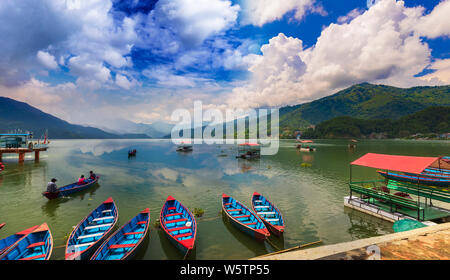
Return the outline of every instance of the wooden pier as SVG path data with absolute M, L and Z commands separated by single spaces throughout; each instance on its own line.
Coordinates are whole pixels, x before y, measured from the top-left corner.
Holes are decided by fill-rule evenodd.
M 40 156 L 40 152 L 47 151 L 48 147 L 43 148 L 0 148 L 0 161 L 2 161 L 2 158 L 3 154 L 18 154 L 19 156 L 19 163 L 20 163 L 24 162 L 26 153 L 33 153 L 34 151 L 35 157 L 35 162 L 39 161 Z

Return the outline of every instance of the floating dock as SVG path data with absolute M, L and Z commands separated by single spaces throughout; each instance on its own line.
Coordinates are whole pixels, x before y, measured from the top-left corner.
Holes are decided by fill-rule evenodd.
M 370 204 L 367 199 L 362 199 L 358 197 L 354 196 L 348 196 L 344 198 L 344 206 L 379 218 L 393 223 L 399 220 L 406 219 L 418 220 L 413 217 L 415 217 L 416 211 L 405 208 L 401 209 L 397 209 L 397 211 L 391 212 L 389 206 L 378 201 L 373 199 L 372 199 Z M 426 219 L 425 221 L 419 221 L 427 225 L 435 225 L 434 221 L 439 220 L 442 222 L 450 222 L 450 210 L 438 207 L 439 206 L 431 206 L 426 204 L 422 204 L 424 211 Z
M 450 223 L 446 223 L 403 232 L 348 242 L 295 251 L 253 258 L 250 260 L 450 260 Z

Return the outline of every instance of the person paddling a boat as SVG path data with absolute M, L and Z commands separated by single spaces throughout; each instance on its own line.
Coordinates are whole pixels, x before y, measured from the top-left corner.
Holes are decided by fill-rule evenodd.
M 77 184 L 79 185 L 83 185 L 87 183 L 86 182 L 84 175 L 81 175 L 81 176 L 78 180 Z
M 90 175 L 89 179 L 94 180 L 97 178 L 96 174 L 94 173 L 92 172 L 94 171 L 90 171 Z
M 47 192 L 52 193 L 56 193 L 57 191 L 57 187 L 56 183 L 57 179 L 53 178 L 52 178 L 50 182 L 48 183 L 47 188 Z

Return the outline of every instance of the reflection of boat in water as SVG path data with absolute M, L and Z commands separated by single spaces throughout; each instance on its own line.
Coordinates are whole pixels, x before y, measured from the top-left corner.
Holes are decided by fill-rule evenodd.
M 179 152 L 192 152 L 193 150 L 193 148 L 192 144 L 183 142 L 177 147 L 176 151 Z
M 256 143 L 243 143 L 245 144 L 240 144 L 238 148 L 238 154 L 235 158 L 250 159 L 260 158 L 261 150 L 261 145 Z

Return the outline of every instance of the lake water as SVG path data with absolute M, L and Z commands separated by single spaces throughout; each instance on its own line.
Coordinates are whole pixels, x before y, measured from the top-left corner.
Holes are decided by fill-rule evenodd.
M 450 142 L 431 141 L 376 140 L 359 142 L 356 150 L 350 151 L 347 146 L 348 142 L 324 140 L 316 142 L 317 151 L 310 153 L 297 152 L 294 140 L 281 140 L 279 154 L 250 161 L 236 159 L 237 150 L 236 146 L 203 145 L 195 146 L 192 153 L 183 154 L 177 153 L 173 144 L 168 140 L 54 140 L 49 151 L 42 154 L 39 164 L 29 158 L 22 164 L 17 164 L 17 158 L 2 156 L 7 169 L 0 174 L 0 223 L 8 223 L 0 232 L 0 239 L 34 225 L 47 222 L 51 228 L 55 245 L 51 259 L 63 259 L 65 241 L 74 226 L 109 196 L 114 198 L 119 210 L 119 225 L 124 224 L 145 208 L 150 208 L 152 224 L 159 218 L 159 213 L 167 196 L 172 195 L 190 209 L 203 208 L 206 214 L 198 220 L 198 229 L 196 249 L 189 259 L 245 259 L 310 242 L 322 240 L 324 245 L 392 233 L 392 224 L 343 207 L 343 197 L 348 195 L 349 163 L 368 152 L 405 155 L 434 156 L 450 154 Z M 255 190 L 266 196 L 282 211 L 287 231 L 282 239 L 271 236 L 271 244 L 255 241 L 229 224 L 221 215 L 221 194 L 226 193 L 250 207 L 251 196 Z M 86 175 L 90 169 L 101 176 L 99 184 L 84 192 L 65 198 L 49 201 L 41 195 L 50 179 L 56 177 L 60 186 L 74 182 L 82 174 Z M 183 259 L 182 255 L 172 245 L 158 228 L 152 227 L 149 238 L 138 258 L 143 259 Z M 353 169 L 354 179 L 377 178 L 375 170 L 358 167 Z M 128 149 L 138 149 L 137 157 L 128 160 Z

